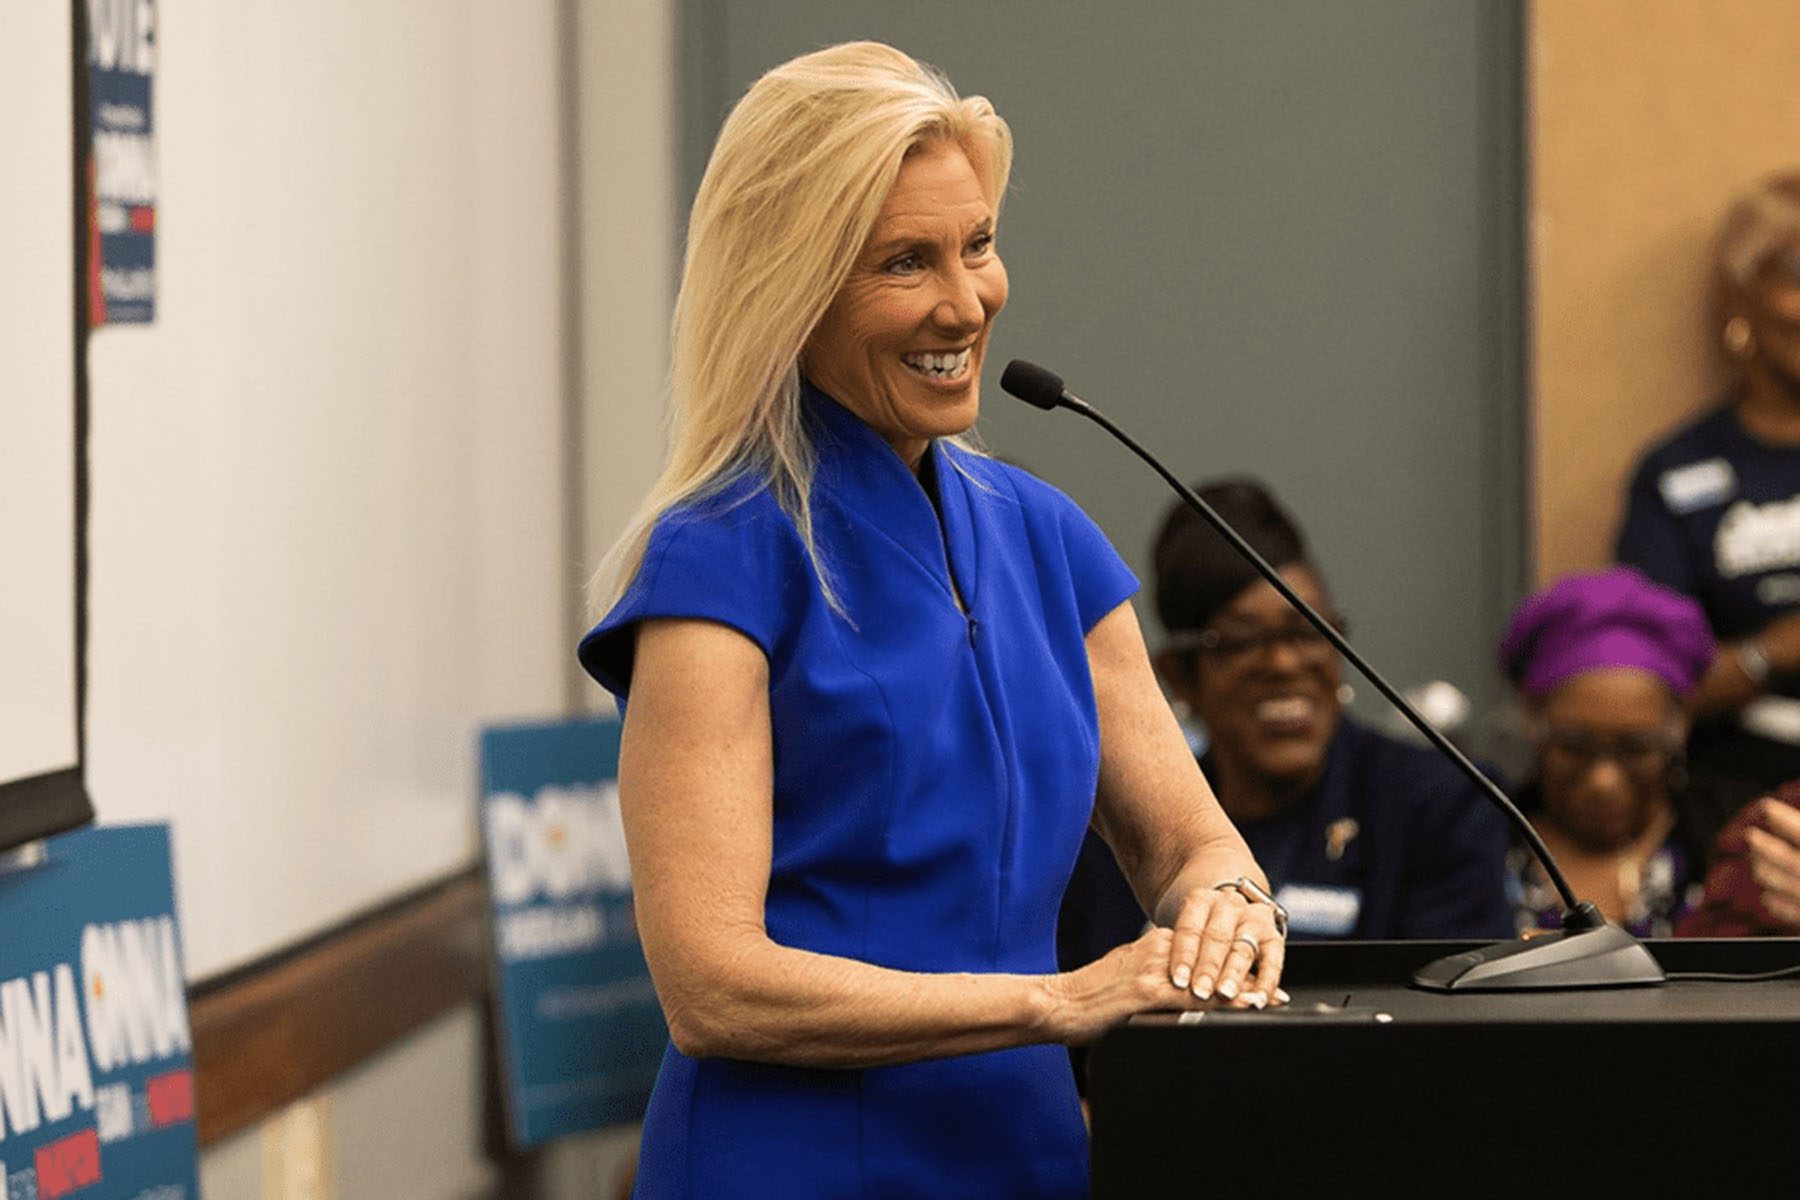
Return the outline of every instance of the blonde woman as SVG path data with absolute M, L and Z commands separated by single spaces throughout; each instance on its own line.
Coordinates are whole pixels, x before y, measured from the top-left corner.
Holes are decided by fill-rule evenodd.
M 1800 776 L 1800 174 L 1788 173 L 1765 179 L 1732 205 L 1722 225 L 1716 250 L 1722 317 L 1720 339 L 1736 378 L 1713 409 L 1648 452 L 1635 470 L 1617 556 L 1659 584 L 1698 599 L 1721 648 L 1693 697 L 1697 720 L 1688 753 L 1696 767 L 1767 789 Z
M 1010 162 L 1010 133 L 992 109 L 886 45 L 839 45 L 779 66 L 755 84 L 726 121 L 695 204 L 675 328 L 671 461 L 609 566 L 608 614 L 581 645 L 583 664 L 626 705 L 620 783 L 643 944 L 673 1038 L 645 1119 L 640 1197 L 1085 1196 L 1086 1141 L 1064 1044 L 1082 1043 L 1138 1011 L 1279 1002 L 1283 918 L 1250 854 L 1217 805 L 1156 685 L 1128 598 L 1137 584 L 1094 525 L 1057 491 L 967 448 L 990 330 L 1009 288 L 994 236 Z M 1059 898 L 1091 817 L 1161 926 L 1078 973 L 1055 974 L 1054 927 Z

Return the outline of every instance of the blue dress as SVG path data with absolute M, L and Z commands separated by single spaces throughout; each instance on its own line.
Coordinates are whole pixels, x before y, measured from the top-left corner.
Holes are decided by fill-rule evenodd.
M 1098 725 L 1084 634 L 1135 591 L 1137 583 L 1094 524 L 1063 495 L 1021 471 L 935 441 L 927 452 L 942 515 L 902 460 L 860 419 L 809 386 L 802 397 L 819 460 L 812 497 L 815 539 L 844 614 L 829 607 L 793 525 L 765 488 L 747 480 L 662 519 L 629 591 L 580 646 L 583 665 L 624 703 L 629 686 L 634 624 L 649 617 L 703 618 L 732 626 L 768 656 L 774 766 L 772 863 L 766 906 L 767 933 L 780 944 L 914 972 L 1053 973 L 1058 905 L 1090 817 L 1099 761 Z M 645 1199 L 752 1197 L 1079 1197 L 1087 1194 L 1087 1145 L 1067 1054 L 1060 1045 L 1039 1046 L 858 1071 L 809 1069 L 667 1053 L 646 1115 L 636 1195 Z

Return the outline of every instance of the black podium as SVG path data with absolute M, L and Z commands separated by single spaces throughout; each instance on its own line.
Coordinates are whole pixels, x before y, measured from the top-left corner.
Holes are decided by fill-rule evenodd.
M 1284 984 L 1295 999 L 1289 1010 L 1264 1014 L 1224 1012 L 1138 1018 L 1104 1036 L 1089 1063 L 1095 1200 L 1179 1196 L 1574 1197 L 1784 1195 L 1800 1193 L 1800 979 L 1746 983 L 1675 981 L 1659 987 L 1572 993 L 1481 995 L 1428 993 L 1407 986 L 1412 970 L 1437 957 L 1471 948 L 1462 942 L 1294 943 Z M 1647 943 L 1667 971 L 1750 973 L 1800 966 L 1800 939 L 1657 941 Z

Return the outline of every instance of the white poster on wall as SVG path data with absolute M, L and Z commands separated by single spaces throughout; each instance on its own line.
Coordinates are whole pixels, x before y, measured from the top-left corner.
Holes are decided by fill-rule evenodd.
M 73 247 L 73 181 L 70 25 L 67 9 L 50 3 L 13 7 L 6 16 L 9 70 L 0 71 L 0 162 L 6 163 L 9 185 L 0 189 L 0 279 L 0 529 L 0 790 L 20 779 L 71 769 L 77 765 L 76 686 L 75 338 Z

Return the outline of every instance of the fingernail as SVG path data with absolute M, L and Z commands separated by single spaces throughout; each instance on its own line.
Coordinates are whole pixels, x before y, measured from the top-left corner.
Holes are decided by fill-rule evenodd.
M 1219 995 L 1228 1000 L 1233 999 L 1237 996 L 1238 990 L 1237 984 L 1231 980 L 1227 980 L 1218 986 L 1218 991 Z
M 1274 994 L 1278 1003 L 1285 1004 L 1291 1002 L 1291 996 L 1284 989 L 1277 987 Z
M 1179 966 L 1174 970 L 1172 978 L 1173 985 L 1178 988 L 1184 988 L 1188 986 L 1190 975 L 1190 970 L 1185 966 Z
M 1194 981 L 1192 989 L 1194 994 L 1203 1001 L 1211 998 L 1213 993 L 1213 982 L 1211 978 L 1203 975 L 1199 977 Z
M 1244 994 L 1243 998 L 1246 1003 L 1259 1010 L 1265 1007 L 1268 999 L 1265 993 L 1259 991 L 1257 992 L 1248 992 Z

